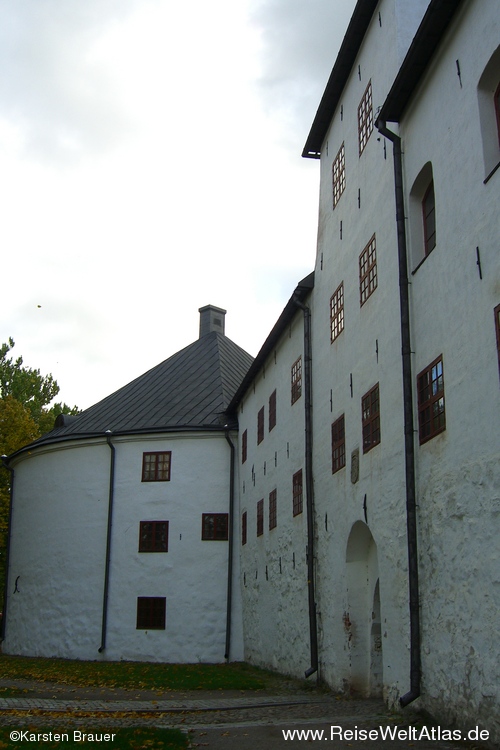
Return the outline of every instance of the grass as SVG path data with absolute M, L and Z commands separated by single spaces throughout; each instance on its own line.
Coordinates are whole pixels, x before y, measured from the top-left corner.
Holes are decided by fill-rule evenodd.
M 188 746 L 188 740 L 186 734 L 178 730 L 146 727 L 126 728 L 115 727 L 111 728 L 71 729 L 51 729 L 39 727 L 19 728 L 18 732 L 25 733 L 16 742 L 11 739 L 12 728 L 0 727 L 0 749 L 16 747 L 23 741 L 42 743 L 44 750 L 66 750 L 77 747 L 111 747 L 115 750 L 177 750 L 186 750 Z M 83 733 L 91 734 L 90 738 L 83 738 Z M 75 732 L 82 732 L 75 736 Z M 100 741 L 96 738 L 101 735 Z M 103 737 L 107 734 L 108 738 Z
M 93 662 L 57 659 L 19 657 L 2 655 L 0 659 L 0 679 L 16 679 L 72 685 L 78 687 L 94 687 L 133 690 L 175 691 L 206 690 L 257 690 L 266 687 L 266 672 L 242 663 L 218 664 L 178 664 L 123 662 Z

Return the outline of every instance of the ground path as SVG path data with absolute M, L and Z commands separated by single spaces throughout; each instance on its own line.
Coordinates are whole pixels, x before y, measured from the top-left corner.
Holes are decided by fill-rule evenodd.
M 90 688 L 15 680 L 0 680 L 0 724 L 18 729 L 41 726 L 57 731 L 70 731 L 77 728 L 89 733 L 103 727 L 143 726 L 160 726 L 177 727 L 187 731 L 192 747 L 213 750 L 279 750 L 288 746 L 325 746 L 334 750 L 381 750 L 385 748 L 394 750 L 456 750 L 481 746 L 459 742 L 436 739 L 438 730 L 432 723 L 407 709 L 402 713 L 389 712 L 381 701 L 344 699 L 328 691 L 314 687 L 304 688 L 304 683 L 287 680 L 275 685 L 272 690 L 167 692 Z M 283 731 L 302 730 L 302 735 L 286 740 Z M 382 731 L 400 733 L 397 739 L 381 738 Z M 367 739 L 369 731 L 378 733 L 378 739 Z

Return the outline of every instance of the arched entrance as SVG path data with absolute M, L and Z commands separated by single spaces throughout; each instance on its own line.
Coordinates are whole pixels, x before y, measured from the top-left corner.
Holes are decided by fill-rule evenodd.
M 376 544 L 367 525 L 358 520 L 352 527 L 347 544 L 346 555 L 347 587 L 350 662 L 351 674 L 350 684 L 352 690 L 366 697 L 373 697 L 382 695 L 383 675 L 379 581 L 377 551 Z

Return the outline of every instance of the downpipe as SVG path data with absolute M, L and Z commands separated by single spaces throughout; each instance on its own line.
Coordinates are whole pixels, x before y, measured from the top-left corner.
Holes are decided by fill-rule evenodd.
M 115 447 L 111 441 L 111 431 L 106 431 L 106 441 L 111 451 L 109 489 L 106 551 L 103 599 L 102 613 L 101 644 L 97 652 L 102 653 L 106 647 L 108 604 L 109 583 L 111 555 L 111 542 L 112 522 L 114 498 L 115 472 L 115 455 L 116 451 Z
M 225 651 L 224 658 L 229 662 L 230 655 L 231 635 L 232 613 L 232 587 L 233 565 L 234 531 L 233 527 L 234 521 L 234 500 L 235 496 L 234 487 L 235 479 L 234 475 L 235 471 L 235 447 L 229 435 L 229 430 L 225 430 L 225 436 L 230 448 L 230 471 L 229 504 L 228 529 L 228 560 L 227 583 L 227 600 L 226 623 L 226 630 Z
M 421 648 L 417 526 L 413 404 L 413 393 L 411 359 L 409 289 L 404 202 L 401 138 L 387 127 L 385 122 L 377 120 L 376 125 L 380 133 L 393 143 L 393 150 L 399 277 L 401 326 L 404 426 L 407 532 L 409 593 L 410 639 L 410 690 L 398 700 L 404 708 L 421 695 Z
M 313 478 L 312 457 L 312 387 L 311 366 L 312 362 L 311 343 L 311 315 L 310 308 L 303 304 L 295 295 L 292 301 L 303 311 L 304 319 L 304 376 L 305 416 L 305 459 L 306 493 L 307 533 L 308 544 L 307 549 L 308 602 L 311 665 L 305 672 L 305 678 L 309 677 L 318 671 L 318 647 L 315 590 L 315 570 L 314 561 L 315 557 L 314 528 Z

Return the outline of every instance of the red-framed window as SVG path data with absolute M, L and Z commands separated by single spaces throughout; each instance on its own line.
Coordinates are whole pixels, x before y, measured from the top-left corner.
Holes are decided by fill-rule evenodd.
M 246 462 L 247 458 L 248 442 L 248 434 L 246 428 L 242 435 L 241 449 L 242 453 L 241 457 L 242 463 L 242 464 Z
M 293 404 L 301 397 L 302 389 L 302 357 L 299 357 L 293 364 L 291 370 L 291 403 Z
M 262 499 L 257 502 L 257 536 L 262 536 L 264 532 L 264 499 Z
M 204 513 L 202 516 L 202 540 L 228 540 L 228 513 Z
M 247 511 L 242 512 L 241 523 L 241 542 L 244 546 L 247 542 Z
M 166 597 L 137 597 L 137 612 L 136 629 L 153 629 L 164 630 L 166 626 Z
M 419 443 L 423 444 L 445 430 L 446 426 L 445 411 L 444 382 L 443 361 L 441 355 L 417 375 L 418 410 L 419 420 Z
M 293 475 L 293 516 L 297 516 L 303 512 L 303 490 L 302 473 L 302 469 Z
M 362 397 L 362 421 L 363 443 L 363 453 L 367 452 L 380 443 L 381 438 L 380 425 L 380 408 L 379 385 L 378 383 Z
M 269 398 L 269 405 L 268 428 L 270 432 L 276 425 L 276 408 L 277 394 L 275 389 L 271 394 Z
M 345 431 L 344 414 L 332 424 L 331 432 L 332 448 L 332 473 L 335 473 L 344 467 L 346 455 L 345 448 Z
M 342 282 L 331 297 L 330 302 L 330 320 L 331 342 L 332 344 L 344 329 L 344 284 Z
M 344 144 L 343 142 L 333 162 L 332 167 L 333 200 L 333 206 L 334 210 L 341 196 L 345 189 L 346 182 L 345 169 L 345 151 Z
M 435 201 L 434 184 L 432 180 L 426 191 L 422 200 L 422 209 L 424 236 L 424 251 L 426 257 L 433 250 L 436 245 L 436 230 L 435 207 Z
M 497 352 L 498 356 L 499 374 L 500 372 L 500 304 L 494 309 L 495 321 L 496 338 L 497 344 Z
M 260 444 L 264 439 L 264 425 L 265 417 L 264 406 L 259 411 L 257 417 L 257 444 Z
M 169 521 L 140 521 L 139 552 L 168 552 L 168 539 Z
M 171 471 L 171 451 L 165 452 L 143 452 L 142 475 L 142 482 L 170 481 Z
M 376 238 L 374 234 L 362 252 L 359 257 L 360 300 L 360 306 L 362 306 L 375 290 L 378 283 L 377 274 L 376 251 Z
M 370 80 L 364 93 L 358 108 L 358 130 L 359 152 L 360 157 L 373 130 L 373 116 L 372 93 L 372 89 L 371 80 Z
M 269 530 L 276 528 L 277 524 L 277 490 L 273 489 L 269 495 Z

